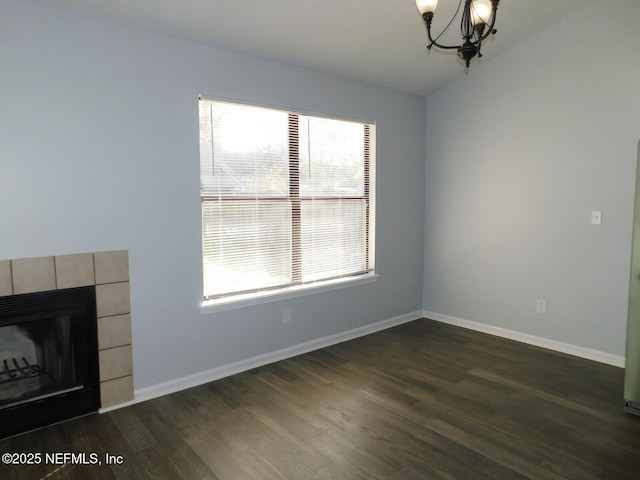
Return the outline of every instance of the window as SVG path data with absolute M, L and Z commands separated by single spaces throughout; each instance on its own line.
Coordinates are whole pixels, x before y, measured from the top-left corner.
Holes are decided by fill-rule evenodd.
M 204 299 L 209 300 L 233 295 L 278 289 L 372 272 L 374 267 L 374 200 L 375 128 L 373 124 L 301 114 L 254 106 L 200 99 L 200 145 Z

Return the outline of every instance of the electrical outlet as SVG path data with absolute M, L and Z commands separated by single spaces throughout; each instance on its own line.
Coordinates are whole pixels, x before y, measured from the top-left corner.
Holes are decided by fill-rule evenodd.
M 546 314 L 547 312 L 547 300 L 545 299 L 538 299 L 536 305 L 536 312 L 539 314 Z
M 291 308 L 288 308 L 283 310 L 283 324 L 290 324 L 292 321 L 292 313 Z

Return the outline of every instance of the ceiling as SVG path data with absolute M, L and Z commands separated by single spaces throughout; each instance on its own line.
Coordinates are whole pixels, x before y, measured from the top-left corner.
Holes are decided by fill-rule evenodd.
M 423 21 L 416 9 L 414 0 L 326 0 L 322 2 L 304 0 L 34 0 L 38 3 L 70 10 L 169 35 L 336 74 L 416 94 L 425 95 L 465 74 L 464 65 L 453 55 L 426 51 L 427 39 Z M 593 0 L 503 0 L 499 6 L 496 26 L 498 33 L 483 44 L 484 61 L 546 27 L 564 15 L 589 5 Z M 434 31 L 438 33 L 451 18 L 458 4 L 458 0 L 440 0 L 434 19 Z M 447 43 L 459 43 L 459 29 L 456 22 L 444 38 Z

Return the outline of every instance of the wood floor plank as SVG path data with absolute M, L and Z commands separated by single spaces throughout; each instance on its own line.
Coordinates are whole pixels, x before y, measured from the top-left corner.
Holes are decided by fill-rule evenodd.
M 548 480 L 563 480 L 563 477 L 553 472 L 543 469 L 541 465 L 538 465 L 521 456 L 515 455 L 492 442 L 488 442 L 475 434 L 464 431 L 438 419 L 434 419 L 427 422 L 427 427 L 457 443 L 461 444 L 494 461 L 528 478 L 538 478 Z
M 231 480 L 247 477 L 241 465 L 231 452 L 218 442 L 215 438 L 208 435 L 208 432 L 205 431 L 198 434 L 188 436 L 186 440 L 193 450 L 206 465 L 215 477 L 224 480 Z
M 136 413 L 134 408 L 125 408 L 111 412 L 114 421 L 131 450 L 135 452 L 147 448 L 152 447 L 157 445 L 157 441 L 147 429 L 144 423 Z

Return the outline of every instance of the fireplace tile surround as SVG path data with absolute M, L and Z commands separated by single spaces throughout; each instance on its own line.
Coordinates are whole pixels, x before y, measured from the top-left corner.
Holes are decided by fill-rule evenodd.
M 133 377 L 128 250 L 118 250 L 43 257 L 0 260 L 0 296 L 5 296 L 94 285 L 96 289 L 96 304 L 98 327 L 101 408 L 108 408 L 133 400 Z

